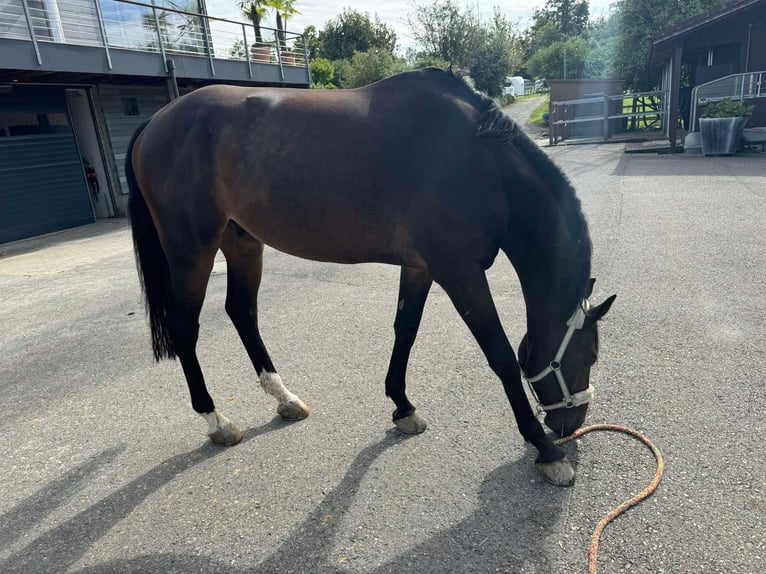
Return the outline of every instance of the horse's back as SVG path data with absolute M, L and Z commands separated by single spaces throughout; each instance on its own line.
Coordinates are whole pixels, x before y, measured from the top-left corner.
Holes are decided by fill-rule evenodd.
M 446 218 L 457 226 L 481 197 L 468 197 L 465 187 L 481 187 L 484 149 L 476 136 L 476 111 L 461 93 L 452 96 L 445 72 L 429 70 L 402 75 L 356 90 L 311 90 L 215 86 L 199 89 L 168 105 L 155 116 L 138 142 L 141 170 L 156 188 L 156 211 L 203 212 L 211 228 L 230 219 L 274 247 L 306 258 L 347 262 L 376 260 L 400 263 L 418 263 L 419 255 L 411 248 L 415 226 Z

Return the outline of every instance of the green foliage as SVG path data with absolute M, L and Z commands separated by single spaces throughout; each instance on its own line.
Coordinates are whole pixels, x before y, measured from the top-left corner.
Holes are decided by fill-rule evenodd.
M 396 35 L 393 29 L 381 22 L 376 16 L 372 20 L 368 14 L 346 8 L 339 16 L 328 21 L 324 29 L 318 33 L 318 43 L 315 56 L 322 57 L 332 61 L 339 60 L 351 60 L 356 52 L 367 52 L 373 49 L 384 50 L 392 55 L 396 47 Z
M 410 62 L 423 63 L 434 60 L 441 67 L 455 66 L 469 69 L 476 88 L 493 97 L 499 96 L 506 76 L 522 65 L 523 57 L 519 35 L 511 23 L 495 8 L 492 20 L 487 23 L 479 21 L 471 8 L 461 8 L 452 0 L 435 0 L 429 4 L 416 6 L 415 15 L 409 21 L 413 36 L 418 44 L 418 50 L 409 58 Z
M 320 48 L 320 44 L 318 36 L 318 31 L 314 25 L 309 25 L 303 30 L 303 35 L 306 45 L 307 54 L 310 59 L 319 57 Z
M 315 58 L 310 61 L 310 69 L 312 80 L 318 86 L 324 87 L 328 84 L 331 84 L 335 74 L 335 69 L 332 63 L 328 60 L 324 58 Z
M 350 75 L 351 65 L 351 60 L 333 60 L 332 64 L 335 70 L 335 74 L 331 83 L 338 88 L 345 88 L 350 87 L 348 83 L 348 79 Z
M 437 58 L 457 67 L 469 67 L 482 40 L 478 17 L 470 7 L 463 9 L 453 0 L 433 0 L 431 4 L 415 5 L 415 13 L 407 18 L 412 35 L 419 47 L 418 53 L 423 57 Z
M 277 33 L 279 40 L 280 49 L 287 47 L 286 36 L 286 26 L 288 19 L 292 16 L 301 13 L 294 7 L 296 0 L 263 0 L 264 5 L 274 10 L 276 18 L 277 29 Z
M 255 38 L 256 42 L 261 43 L 263 40 L 260 26 L 263 18 L 266 16 L 268 8 L 265 0 L 236 0 L 236 4 L 240 9 L 245 17 L 252 22 L 255 30 Z
M 498 102 L 501 107 L 505 107 L 514 103 L 516 99 L 513 95 L 508 94 L 504 94 L 497 97 Z
M 585 64 L 585 77 L 597 79 L 613 79 L 613 63 L 617 40 L 617 19 L 614 13 L 605 18 L 601 18 L 590 23 L 585 37 L 588 43 L 588 51 Z
M 471 76 L 474 80 L 477 89 L 486 93 L 492 97 L 497 97 L 501 94 L 504 81 L 508 74 L 521 64 L 522 54 L 518 48 L 517 35 L 512 24 L 501 15 L 496 8 L 491 24 L 479 27 L 481 41 L 470 64 Z
M 406 63 L 405 65 L 407 69 L 418 69 L 430 67 L 435 67 L 443 69 L 448 69 L 451 63 L 436 56 L 432 56 L 422 53 L 411 48 L 406 51 Z
M 754 107 L 746 105 L 740 100 L 735 100 L 727 98 L 707 105 L 701 117 L 704 118 L 725 118 L 740 117 L 748 119 L 751 117 Z
M 385 49 L 373 48 L 366 52 L 357 52 L 351 59 L 341 86 L 347 88 L 361 87 L 380 80 L 402 71 L 404 67 L 404 62 Z
M 227 54 L 228 58 L 233 59 L 246 59 L 246 54 L 245 47 L 243 39 L 238 39 L 232 45 L 229 49 Z
M 532 57 L 537 51 L 557 42 L 565 41 L 569 38 L 584 35 L 588 25 L 589 9 L 588 0 L 547 0 L 544 7 L 533 12 L 533 24 L 527 31 L 524 42 L 527 59 Z
M 586 78 L 586 63 L 588 58 L 589 50 L 587 41 L 579 36 L 563 41 L 559 41 L 537 51 L 530 59 L 527 64 L 529 72 L 535 77 L 552 78 Z M 564 76 L 564 64 L 566 56 L 566 76 Z
M 559 35 L 559 40 L 581 35 L 585 32 L 588 23 L 589 13 L 589 7 L 588 0 L 547 0 L 544 8 L 533 11 L 533 30 L 546 30 L 546 35 L 554 31 Z
M 534 109 L 530 115 L 530 123 L 539 126 L 543 127 L 548 125 L 549 101 L 549 96 L 547 96 L 543 102 L 539 106 Z
M 652 34 L 722 3 L 722 0 L 643 0 L 639 2 L 631 0 L 620 0 L 616 5 L 616 16 L 618 20 L 617 42 L 613 60 L 613 76 L 625 80 L 625 88 L 636 91 L 646 91 L 652 89 L 656 84 L 657 79 L 652 74 L 648 59 L 650 51 Z

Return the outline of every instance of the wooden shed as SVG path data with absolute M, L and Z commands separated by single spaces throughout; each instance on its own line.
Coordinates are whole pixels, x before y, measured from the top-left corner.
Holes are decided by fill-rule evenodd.
M 662 68 L 662 89 L 667 90 L 669 99 L 669 116 L 666 128 L 671 149 L 675 149 L 679 120 L 683 122 L 684 128 L 694 130 L 695 125 L 690 125 L 693 105 L 691 98 L 693 88 L 717 79 L 739 74 L 760 72 L 764 74 L 741 79 L 740 97 L 748 104 L 756 105 L 752 121 L 753 125 L 766 125 L 766 89 L 762 94 L 760 78 L 766 79 L 766 0 L 731 0 L 718 7 L 655 33 L 652 39 L 650 62 L 653 68 Z M 753 85 L 745 90 L 745 85 L 748 81 Z M 737 85 L 736 78 L 732 78 L 732 85 Z M 682 86 L 682 76 L 687 84 Z

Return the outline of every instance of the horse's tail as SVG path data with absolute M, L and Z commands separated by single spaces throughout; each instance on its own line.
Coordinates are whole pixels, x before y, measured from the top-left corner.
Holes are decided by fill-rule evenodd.
M 150 121 L 146 120 L 136 131 L 129 142 L 125 163 L 125 170 L 130 193 L 128 205 L 137 269 L 144 297 L 146 312 L 149 318 L 154 356 L 156 361 L 166 358 L 175 359 L 175 352 L 170 334 L 167 313 L 173 302 L 168 261 L 161 245 L 156 227 L 143 195 L 138 185 L 132 163 L 132 152 L 136 139 Z

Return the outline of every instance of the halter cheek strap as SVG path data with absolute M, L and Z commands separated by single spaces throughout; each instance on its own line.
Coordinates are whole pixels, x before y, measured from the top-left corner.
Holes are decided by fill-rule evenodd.
M 561 370 L 561 361 L 575 331 L 582 328 L 590 305 L 587 299 L 583 299 L 567 322 L 568 329 L 552 361 L 539 373 L 533 377 L 528 377 L 522 369 L 522 376 L 527 382 L 531 391 L 538 403 L 539 407 L 546 411 L 562 408 L 571 408 L 590 402 L 595 391 L 590 384 L 585 390 L 572 394 L 568 388 Z M 554 404 L 543 405 L 534 389 L 533 384 L 545 378 L 553 373 L 559 385 L 562 395 L 562 400 Z

